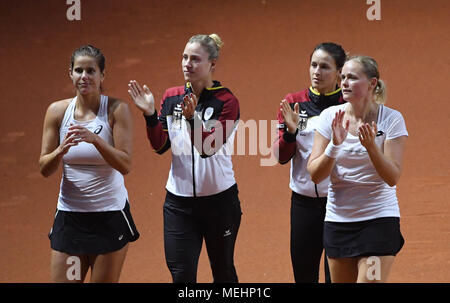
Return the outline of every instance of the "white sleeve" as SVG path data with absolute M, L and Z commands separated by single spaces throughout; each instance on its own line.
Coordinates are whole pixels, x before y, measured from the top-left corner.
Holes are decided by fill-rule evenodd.
M 394 110 L 390 118 L 389 124 L 387 127 L 386 140 L 393 139 L 394 139 L 401 136 L 408 136 L 408 132 L 407 131 L 405 122 L 403 117 L 401 113 L 395 110 Z
M 319 119 L 317 123 L 316 130 L 317 131 L 323 136 L 329 140 L 331 140 L 332 136 L 332 132 L 331 125 L 332 124 L 334 111 L 333 112 L 332 107 L 329 107 L 321 112 Z

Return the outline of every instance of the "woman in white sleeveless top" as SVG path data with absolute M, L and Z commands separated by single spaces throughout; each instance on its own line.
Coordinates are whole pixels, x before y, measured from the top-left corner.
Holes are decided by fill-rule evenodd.
M 90 267 L 91 269 L 91 282 L 118 282 L 128 247 L 128 243 L 136 240 L 139 236 L 131 215 L 123 176 L 130 171 L 132 146 L 132 116 L 126 103 L 116 99 L 101 95 L 101 86 L 104 79 L 105 58 L 99 49 L 89 45 L 75 50 L 71 59 L 70 77 L 76 90 L 76 97 L 55 102 L 50 105 L 45 116 L 41 154 L 39 161 L 41 173 L 47 177 L 56 171 L 61 161 L 63 165 L 61 183 L 54 223 L 49 235 L 52 250 L 51 261 L 51 279 L 55 282 L 83 282 Z

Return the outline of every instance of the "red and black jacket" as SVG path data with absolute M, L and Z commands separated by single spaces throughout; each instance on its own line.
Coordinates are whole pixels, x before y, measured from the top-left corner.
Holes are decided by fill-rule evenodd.
M 287 94 L 285 98 L 293 110 L 295 104 L 299 103 L 299 112 L 300 118 L 298 127 L 294 135 L 287 131 L 281 111 L 278 112 L 278 138 L 273 145 L 274 154 L 281 164 L 285 164 L 291 160 L 291 167 L 290 188 L 296 193 L 312 197 L 322 197 L 327 195 L 327 187 L 329 180 L 327 179 L 316 185 L 312 182 L 307 169 L 307 162 L 311 153 L 314 136 L 316 120 L 322 111 L 331 106 L 344 103 L 340 87 L 328 94 L 322 95 L 311 87 L 298 92 Z
M 192 92 L 189 83 L 184 86 L 168 88 L 162 97 L 160 115 L 145 116 L 147 128 L 147 135 L 153 148 L 159 155 L 171 148 L 172 154 L 172 164 L 168 182 L 166 188 L 173 194 L 183 196 L 202 196 L 219 193 L 235 183 L 231 160 L 229 149 L 233 142 L 237 124 L 240 117 L 239 102 L 229 89 L 222 86 L 219 81 L 214 81 L 213 87 L 203 89 L 199 96 L 193 120 L 186 120 L 182 113 L 183 98 Z

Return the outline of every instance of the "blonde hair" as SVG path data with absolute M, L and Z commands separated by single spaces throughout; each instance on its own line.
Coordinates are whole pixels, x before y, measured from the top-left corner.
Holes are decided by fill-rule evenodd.
M 363 72 L 369 79 L 373 78 L 377 78 L 377 83 L 374 89 L 374 102 L 380 104 L 384 104 L 386 100 L 386 86 L 383 80 L 380 79 L 379 71 L 377 62 L 372 57 L 361 55 L 355 55 L 348 58 L 346 62 L 353 60 L 359 62 L 363 68 Z
M 205 48 L 209 55 L 209 60 L 216 59 L 219 57 L 219 51 L 224 44 L 222 40 L 217 34 L 213 33 L 208 35 L 202 34 L 195 35 L 190 38 L 188 42 L 189 43 L 193 43 L 197 42 L 198 43 Z

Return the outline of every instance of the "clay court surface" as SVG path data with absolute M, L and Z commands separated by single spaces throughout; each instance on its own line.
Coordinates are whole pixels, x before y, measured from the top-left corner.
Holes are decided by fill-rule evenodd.
M 450 204 L 449 100 L 450 0 L 411 1 L 405 0 L 381 0 L 381 21 L 368 21 L 366 0 L 214 1 L 81 0 L 81 21 L 66 20 L 67 3 L 63 1 L 0 1 L 0 90 L 1 94 L 0 179 L 0 282 L 49 282 L 50 247 L 47 236 L 53 221 L 62 169 L 47 179 L 40 175 L 38 165 L 44 114 L 50 102 L 74 96 L 74 91 L 68 73 L 70 54 L 80 45 L 89 43 L 101 48 L 107 58 L 106 67 L 105 94 L 126 100 L 131 106 L 134 118 L 133 171 L 125 178 L 135 221 L 142 237 L 130 246 L 120 282 L 172 282 L 164 260 L 162 208 L 170 162 L 170 152 L 160 156 L 152 152 L 146 137 L 144 120 L 127 94 L 127 81 L 134 79 L 147 84 L 159 100 L 166 88 L 183 84 L 181 69 L 181 54 L 189 37 L 197 33 L 218 33 L 225 42 L 215 77 L 232 90 L 240 101 L 242 122 L 275 120 L 280 100 L 288 93 L 305 88 L 309 85 L 308 70 L 310 52 L 318 42 L 331 41 L 340 43 L 350 52 L 370 55 L 377 59 L 388 88 L 387 105 L 403 113 L 410 134 L 404 160 L 404 171 L 398 187 L 401 215 L 401 227 L 406 243 L 396 259 L 390 278 L 390 282 L 450 282 Z M 290 208 L 289 165 L 260 166 L 261 159 L 268 158 L 259 147 L 258 155 L 234 155 L 234 164 L 243 213 L 235 254 L 236 267 L 241 282 L 293 282 L 289 250 L 289 212 Z M 212 282 L 206 253 L 203 249 L 199 267 L 198 282 Z M 262 134 L 270 142 L 270 128 Z

